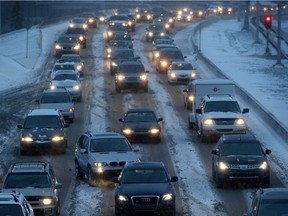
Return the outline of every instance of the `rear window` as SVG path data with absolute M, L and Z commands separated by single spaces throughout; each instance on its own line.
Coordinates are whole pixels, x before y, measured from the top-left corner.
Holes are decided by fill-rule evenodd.
M 69 94 L 64 92 L 53 92 L 51 93 L 44 93 L 41 98 L 41 102 L 42 104 L 45 103 L 69 103 L 71 102 L 71 98 Z

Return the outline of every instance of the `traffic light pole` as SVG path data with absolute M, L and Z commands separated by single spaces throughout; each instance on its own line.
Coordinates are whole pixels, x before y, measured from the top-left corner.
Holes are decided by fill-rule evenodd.
M 266 39 L 267 38 L 266 46 L 266 50 L 265 55 L 268 55 L 266 56 L 270 55 L 269 42 L 269 37 L 270 29 L 267 29 L 266 34 L 267 32 L 266 36 L 267 35 Z

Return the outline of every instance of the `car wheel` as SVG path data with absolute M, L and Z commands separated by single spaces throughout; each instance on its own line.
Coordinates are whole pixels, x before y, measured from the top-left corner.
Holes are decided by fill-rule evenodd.
M 217 188 L 223 188 L 223 182 L 219 176 L 219 175 L 215 173 L 215 177 L 216 185 Z
M 143 90 L 144 90 L 145 93 L 149 92 L 148 91 L 148 85 L 146 85 Z
M 213 163 L 212 164 L 212 178 L 215 182 L 216 178 L 216 174 Z
M 117 84 L 115 87 L 116 92 L 119 93 L 121 92 L 121 90 Z
M 56 216 L 60 216 L 60 201 L 57 205 L 56 214 Z
M 88 169 L 87 177 L 88 181 L 88 183 L 91 187 L 92 185 L 93 187 L 94 177 L 93 173 L 90 166 Z
M 85 175 L 85 174 L 81 169 L 79 165 L 78 161 L 75 161 L 75 175 L 77 179 L 84 179 Z
M 189 110 L 191 110 L 192 106 L 191 105 L 187 103 L 186 105 L 186 109 Z
M 74 122 L 74 118 L 71 118 L 69 121 L 69 123 L 73 123 Z
M 67 144 L 62 145 L 60 148 L 60 152 L 59 150 L 60 154 L 65 154 L 66 152 L 66 150 Z
M 199 132 L 200 132 L 201 143 L 202 141 L 202 143 L 206 142 L 207 139 L 204 133 L 203 132 L 202 126 Z
M 189 120 L 188 118 L 188 123 L 190 131 L 191 130 L 193 130 L 195 126 L 195 124 L 189 121 Z
M 82 98 L 81 94 L 80 97 L 77 98 L 77 101 L 80 102 L 81 102 Z
M 262 187 L 265 188 L 269 188 L 270 186 L 270 176 L 268 176 L 262 180 Z

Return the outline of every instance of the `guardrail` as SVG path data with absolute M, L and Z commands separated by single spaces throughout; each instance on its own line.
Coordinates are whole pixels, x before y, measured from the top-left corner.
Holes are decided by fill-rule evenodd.
M 278 121 L 278 119 L 270 112 L 264 107 L 251 95 L 245 90 L 240 87 L 236 84 L 236 93 L 241 99 L 246 101 L 250 103 L 252 107 L 264 120 L 270 124 L 271 130 L 273 130 L 284 140 L 288 140 L 288 128 L 284 125 Z M 202 61 L 206 63 L 209 68 L 214 72 L 217 77 L 229 79 L 223 72 L 200 51 L 199 52 L 198 47 L 196 44 L 195 37 L 196 33 L 201 29 L 199 28 L 204 28 L 220 20 L 215 18 L 214 16 L 213 19 L 207 19 L 198 23 L 191 34 L 195 36 L 193 37 L 192 38 L 192 42 L 194 50 L 197 52 L 197 59 Z

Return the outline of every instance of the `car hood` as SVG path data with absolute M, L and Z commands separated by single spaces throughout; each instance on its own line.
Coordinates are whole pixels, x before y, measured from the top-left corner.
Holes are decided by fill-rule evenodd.
M 73 80 L 67 80 L 57 81 L 53 80 L 51 83 L 52 85 L 59 86 L 70 86 L 79 85 L 80 83 L 80 82 Z
M 41 103 L 39 108 L 42 109 L 46 108 L 51 109 L 66 110 L 72 107 L 73 106 L 72 103 Z
M 63 47 L 72 47 L 76 45 L 75 43 L 60 43 L 59 45 Z
M 2 189 L 2 192 L 11 192 L 16 190 L 17 191 L 23 194 L 26 198 L 30 196 L 46 196 L 44 197 L 50 196 L 54 196 L 52 188 L 36 188 L 30 187 L 28 188 L 20 188 L 6 189 Z
M 171 185 L 168 183 L 149 183 L 143 184 L 145 183 L 139 184 L 140 183 L 136 184 L 122 184 L 117 187 L 119 193 L 125 194 L 127 196 L 147 195 L 159 195 L 161 198 L 163 194 L 170 193 L 174 190 L 172 190 L 172 185 Z
M 36 138 L 47 138 L 52 137 L 56 135 L 58 135 L 58 136 L 64 133 L 64 128 L 35 128 L 31 129 L 24 129 L 22 133 L 24 137 L 25 136 L 28 136 Z
M 206 117 L 204 118 L 214 118 L 212 119 L 220 118 L 231 119 L 236 118 L 234 119 L 239 118 L 243 118 L 243 117 L 242 113 L 226 112 L 207 112 L 209 113 L 205 113 L 202 115 Z
M 133 151 L 122 151 L 117 152 L 92 152 L 89 154 L 92 161 L 99 161 L 103 162 L 118 161 L 134 162 L 138 160 L 139 158 L 137 154 Z
M 159 124 L 155 122 L 125 122 L 124 124 L 123 122 L 122 128 L 128 128 L 142 130 L 148 130 L 152 128 L 160 128 Z
M 233 155 L 229 156 L 223 156 L 221 157 L 221 161 L 224 161 L 230 164 L 251 164 L 260 163 L 264 161 L 265 159 L 265 157 L 261 155 Z
M 184 61 L 184 58 L 168 58 L 170 57 L 166 58 L 160 59 L 160 61 L 167 61 L 171 64 L 172 61 Z
M 196 73 L 196 71 L 194 70 L 171 70 L 168 72 L 173 73 L 175 73 L 179 75 L 191 75 L 192 73 Z

